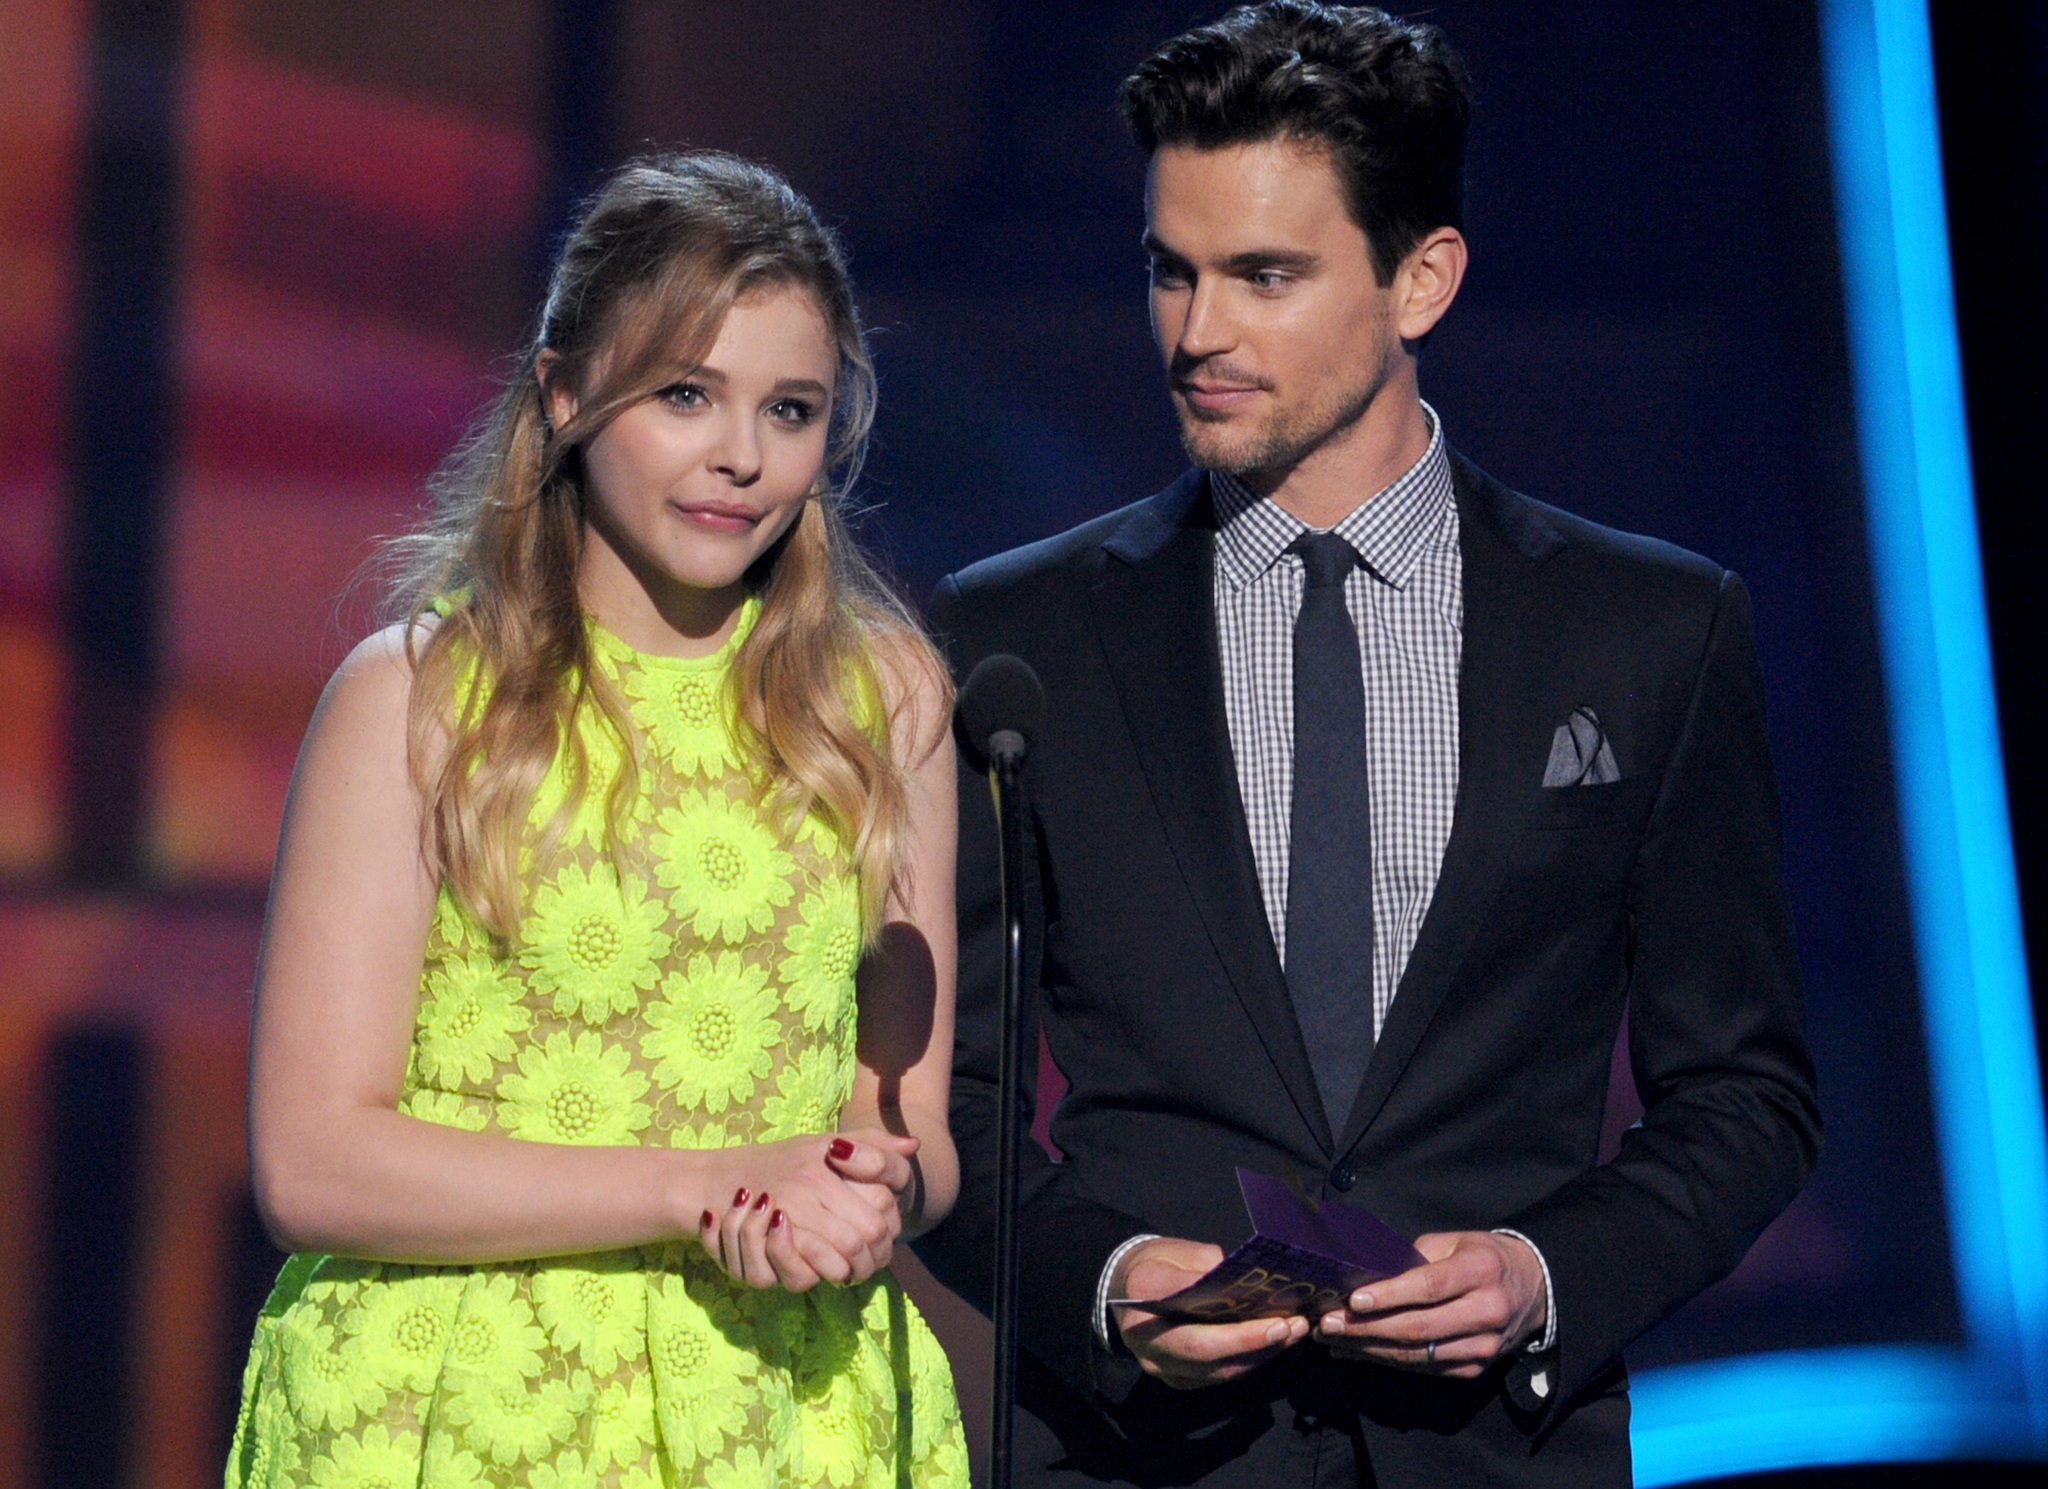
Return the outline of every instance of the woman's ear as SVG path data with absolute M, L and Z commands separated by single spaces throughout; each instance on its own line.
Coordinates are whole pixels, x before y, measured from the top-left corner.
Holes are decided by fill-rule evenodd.
M 559 430 L 574 418 L 578 408 L 576 393 L 559 352 L 544 348 L 536 358 L 534 373 L 538 386 L 543 410 L 552 429 Z

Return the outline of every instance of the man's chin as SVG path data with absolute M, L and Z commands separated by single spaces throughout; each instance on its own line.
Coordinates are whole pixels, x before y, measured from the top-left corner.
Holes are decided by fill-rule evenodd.
M 1224 420 L 1207 420 L 1183 414 L 1180 431 L 1184 449 L 1192 462 L 1205 469 L 1240 477 L 1270 468 L 1274 461 L 1273 441 L 1268 433 L 1229 428 Z

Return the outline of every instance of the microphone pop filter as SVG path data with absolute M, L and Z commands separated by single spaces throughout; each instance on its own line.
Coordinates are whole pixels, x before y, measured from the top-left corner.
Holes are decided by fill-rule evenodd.
M 973 668 L 958 698 L 958 718 L 967 743 L 985 759 L 1021 762 L 1034 742 L 1045 717 L 1045 696 L 1039 679 L 1028 664 L 1010 653 L 986 656 Z

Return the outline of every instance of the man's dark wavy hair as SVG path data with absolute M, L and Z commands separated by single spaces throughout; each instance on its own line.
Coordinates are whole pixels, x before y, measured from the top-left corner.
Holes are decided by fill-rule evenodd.
M 1465 68 L 1439 29 L 1372 8 L 1323 5 L 1307 0 L 1265 0 L 1166 41 L 1125 80 L 1118 94 L 1119 113 L 1148 157 L 1163 145 L 1212 149 L 1284 138 L 1328 146 L 1352 217 L 1365 233 L 1378 283 L 1387 284 L 1409 252 L 1437 226 L 1463 227 L 1463 174 L 1472 93 Z

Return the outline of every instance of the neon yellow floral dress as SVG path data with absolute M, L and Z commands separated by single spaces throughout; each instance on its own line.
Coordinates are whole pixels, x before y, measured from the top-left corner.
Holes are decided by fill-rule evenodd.
M 226 1482 L 231 1486 L 595 1489 L 967 1486 L 966 1454 L 947 1361 L 893 1277 L 796 1294 L 735 1285 L 691 1240 L 624 1251 L 482 1266 L 407 1266 L 314 1255 L 291 1257 L 257 1325 Z M 642 656 L 593 626 L 597 653 L 631 702 L 647 766 L 621 851 L 607 854 L 601 806 L 585 806 L 569 825 L 557 868 L 537 884 L 516 947 L 495 946 L 444 891 L 430 938 L 403 1109 L 421 1120 L 548 1143 L 709 1148 L 830 1131 L 854 1079 L 857 884 L 839 839 L 816 820 L 781 831 L 735 750 L 721 699 L 724 671 L 754 617 L 751 601 L 733 642 L 710 659 Z M 594 803 L 618 768 L 618 746 L 589 731 Z M 560 761 L 533 805 L 537 825 L 562 803 L 566 774 Z

